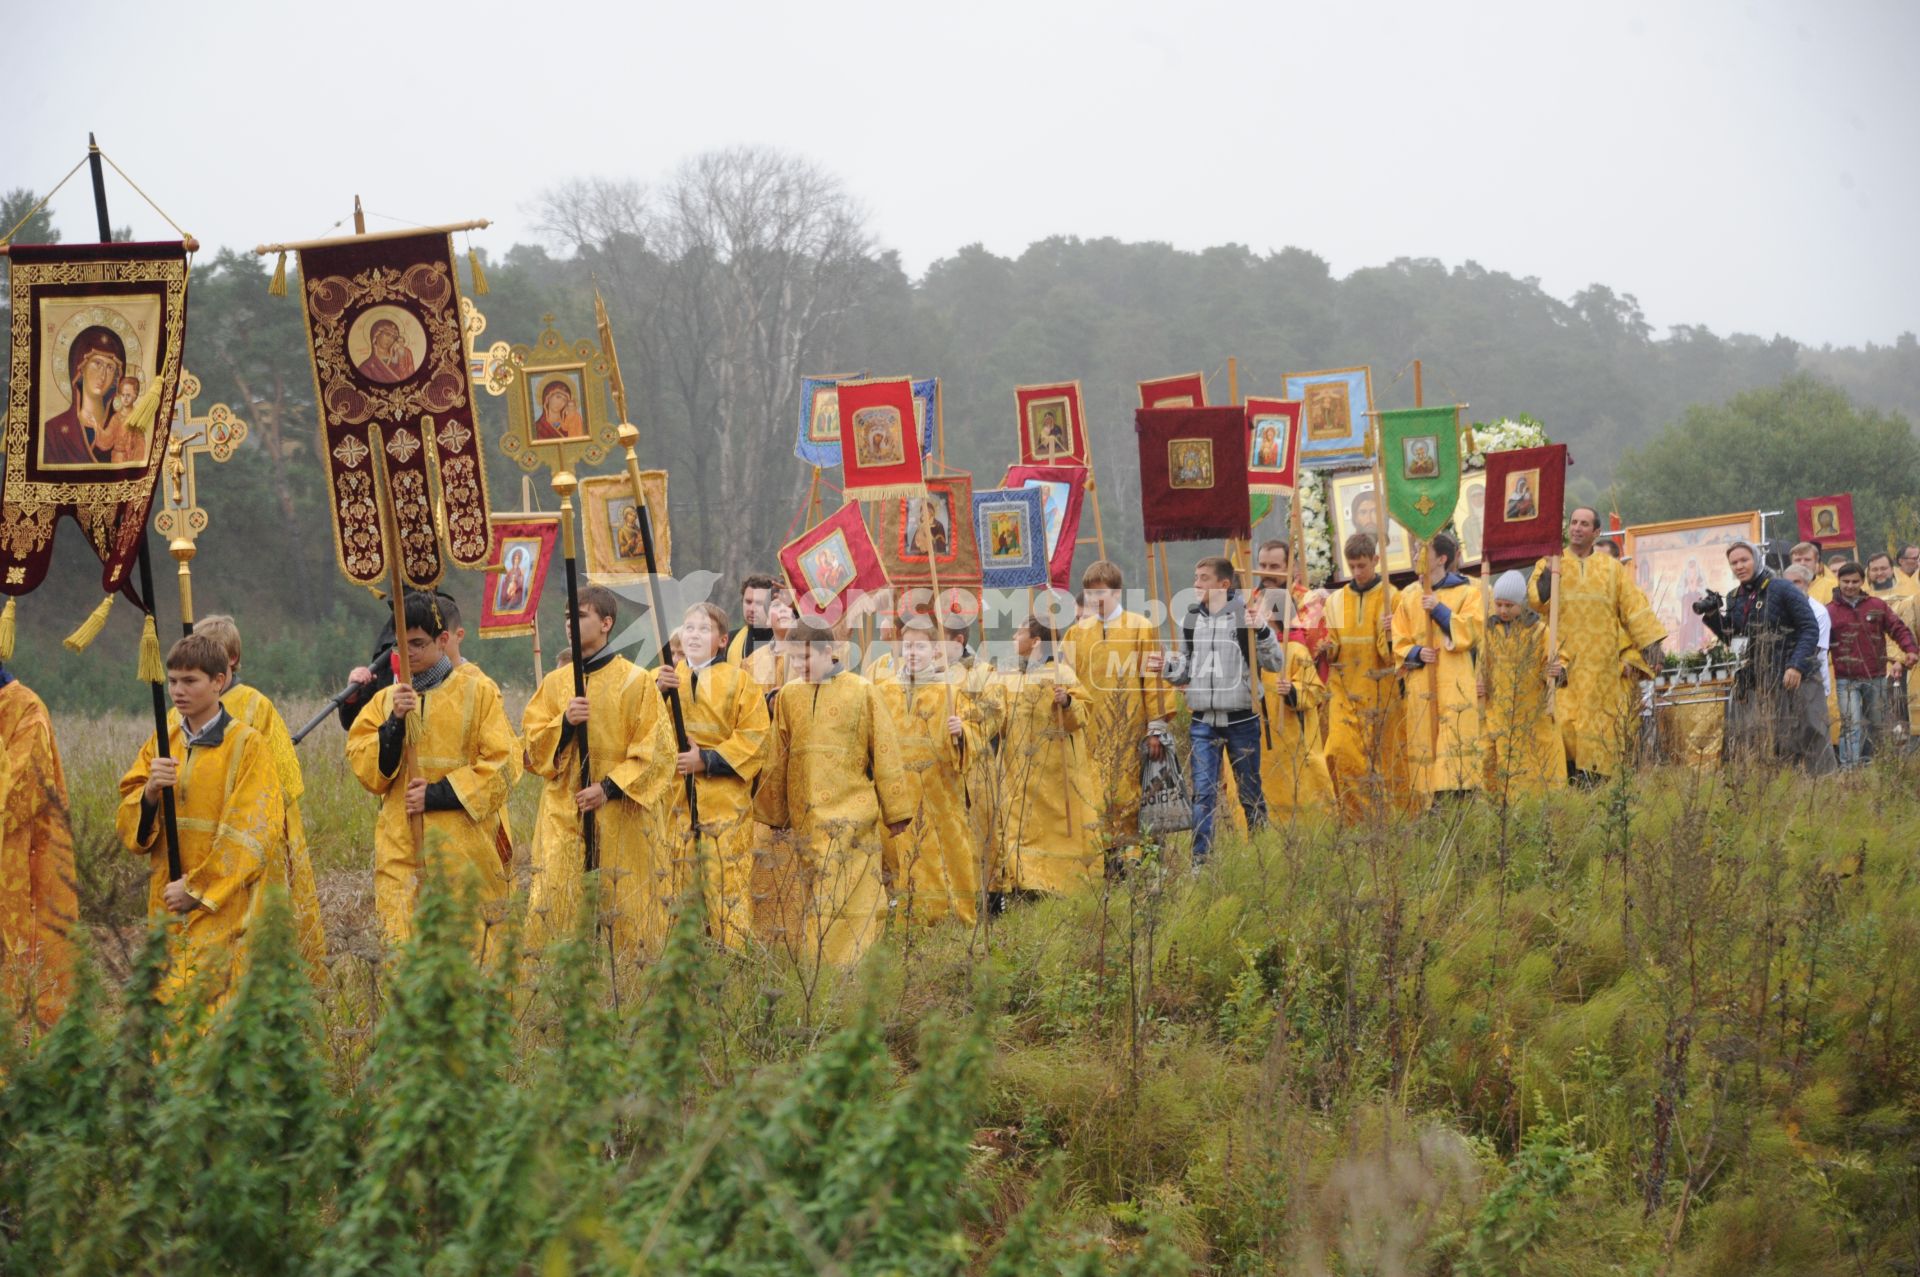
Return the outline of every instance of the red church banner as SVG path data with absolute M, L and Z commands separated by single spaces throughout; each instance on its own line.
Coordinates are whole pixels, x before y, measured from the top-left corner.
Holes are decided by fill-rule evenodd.
M 492 548 L 487 566 L 478 633 L 481 638 L 514 637 L 534 633 L 543 588 L 554 554 L 559 531 L 558 514 L 518 513 L 492 515 L 490 522 Z
M 64 515 L 77 523 L 103 564 L 102 587 L 109 595 L 123 586 L 135 561 L 166 450 L 180 376 L 186 326 L 187 268 L 181 242 L 60 245 L 13 244 L 10 249 L 11 363 L 4 433 L 5 477 L 0 499 L 0 592 L 21 596 L 38 586 L 50 566 L 56 521 Z
M 1017 387 L 1015 392 L 1019 425 L 1020 461 L 1029 465 L 1089 464 L 1087 437 L 1080 384 L 1073 382 Z
M 1857 545 L 1851 493 L 1796 500 L 1799 536 L 1803 540 L 1816 542 L 1824 548 Z
M 864 594 L 887 588 L 889 584 L 857 501 L 849 501 L 836 513 L 793 540 L 779 551 L 779 560 L 795 595 L 797 611 L 802 618 L 823 618 L 837 622 L 850 603 Z
M 920 433 L 917 428 L 911 378 L 843 380 L 837 387 L 844 496 L 850 500 L 883 500 L 921 495 L 925 490 Z
M 1561 550 L 1567 449 L 1562 444 L 1487 453 L 1482 553 L 1490 568 L 1505 568 L 1558 554 Z
M 1141 408 L 1206 407 L 1205 375 L 1199 371 L 1137 383 Z
M 459 567 L 484 568 L 490 549 L 486 485 L 449 234 L 427 230 L 418 234 L 351 239 L 300 248 L 301 299 L 309 338 L 338 560 L 347 578 L 362 585 L 386 582 L 395 553 L 407 583 L 423 588 L 439 581 L 447 568 L 443 554 Z M 390 500 L 398 531 L 398 545 L 389 545 L 380 510 Z M 376 473 L 384 475 L 386 492 L 376 493 Z
M 1281 399 L 1249 397 L 1244 404 L 1250 438 L 1249 485 L 1253 493 L 1290 494 L 1295 489 L 1297 473 L 1297 453 L 1302 403 Z
M 1136 430 L 1139 448 L 1144 536 L 1148 542 L 1196 540 L 1249 536 L 1251 529 L 1248 490 L 1248 438 L 1246 412 L 1239 406 L 1208 408 L 1144 409 L 1136 411 Z
M 1057 588 L 1068 588 L 1089 472 L 1082 466 L 1022 466 L 1009 467 L 1004 480 L 1003 487 L 1034 487 L 1042 491 L 1050 583 Z

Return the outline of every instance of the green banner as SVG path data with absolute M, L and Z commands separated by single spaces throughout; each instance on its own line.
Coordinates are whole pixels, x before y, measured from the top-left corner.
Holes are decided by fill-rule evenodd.
M 1272 496 L 1267 493 L 1257 493 L 1251 495 L 1250 504 L 1250 522 L 1256 525 L 1266 518 L 1271 511 L 1273 506 Z
M 1461 462 L 1457 405 L 1387 411 L 1379 414 L 1382 461 L 1389 513 L 1415 540 L 1428 541 L 1445 526 L 1454 513 L 1460 490 Z

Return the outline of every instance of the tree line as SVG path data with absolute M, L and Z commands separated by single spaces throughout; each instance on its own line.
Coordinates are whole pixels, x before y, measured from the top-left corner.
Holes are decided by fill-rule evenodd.
M 559 185 L 539 207 L 539 242 L 486 251 L 485 341 L 533 342 L 549 314 L 569 339 L 590 337 L 596 284 L 612 313 L 644 465 L 669 469 L 677 565 L 712 567 L 728 581 L 772 563 L 804 500 L 812 473 L 793 454 L 802 374 L 870 371 L 944 378 L 946 460 L 991 487 L 1014 458 L 1013 386 L 1076 377 L 1084 388 L 1109 552 L 1132 570 L 1142 562 L 1131 420 L 1137 380 L 1200 368 L 1223 401 L 1226 357 L 1238 358 L 1243 393 L 1278 393 L 1285 371 L 1369 364 L 1382 407 L 1411 404 L 1410 361 L 1423 360 L 1428 402 L 1465 401 L 1473 420 L 1529 412 L 1572 449 L 1574 497 L 1618 504 L 1629 521 L 1705 512 L 1706 493 L 1754 493 L 1755 502 L 1850 488 L 1863 495 L 1862 520 L 1891 521 L 1917 470 L 1909 422 L 1920 413 L 1920 347 L 1910 332 L 1888 346 L 1810 349 L 1785 336 L 1720 335 L 1685 324 L 1657 335 L 1633 296 L 1596 283 L 1563 301 L 1528 276 L 1409 257 L 1335 277 L 1325 260 L 1300 247 L 1262 255 L 1236 244 L 1185 252 L 1164 244 L 1054 236 L 1009 259 L 968 244 L 912 278 L 835 176 L 800 156 L 746 146 L 701 154 L 655 182 L 585 179 Z M 236 612 L 248 624 L 254 677 L 291 690 L 327 687 L 364 655 L 380 609 L 343 583 L 333 563 L 310 374 L 297 300 L 268 296 L 268 266 L 250 253 L 222 249 L 199 257 L 191 287 L 187 363 L 204 383 L 201 407 L 223 400 L 250 423 L 253 437 L 232 461 L 201 476 L 213 522 L 194 565 L 199 607 Z M 97 601 L 81 538 L 64 524 L 55 579 L 22 606 L 20 657 L 58 706 L 119 705 L 126 697 L 114 658 L 54 656 L 57 639 Z M 520 470 L 495 452 L 489 469 L 495 508 L 520 507 Z M 110 625 L 102 653 L 132 652 L 130 616 Z M 43 212 L 16 236 L 23 242 L 56 238 L 61 230 Z M 479 395 L 490 437 L 505 428 L 504 400 Z M 8 226 L 38 198 L 16 189 L 0 200 Z M 534 475 L 535 501 L 552 509 L 544 474 Z M 162 582 L 160 617 L 175 614 L 171 586 Z

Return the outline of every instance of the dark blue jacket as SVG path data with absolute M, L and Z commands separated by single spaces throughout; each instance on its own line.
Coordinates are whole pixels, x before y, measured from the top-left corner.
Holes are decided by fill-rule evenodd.
M 1789 668 L 1798 669 L 1804 678 L 1817 675 L 1819 627 L 1809 597 L 1791 583 L 1778 577 L 1770 570 L 1764 568 L 1730 594 L 1723 615 L 1702 618 L 1717 635 L 1728 642 L 1745 635 L 1750 641 L 1748 661 L 1757 673 L 1782 674 Z

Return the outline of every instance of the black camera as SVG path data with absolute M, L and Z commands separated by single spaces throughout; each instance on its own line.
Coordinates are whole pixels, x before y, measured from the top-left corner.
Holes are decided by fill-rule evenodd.
M 1706 616 L 1717 614 L 1723 609 L 1724 597 L 1719 593 L 1710 589 L 1705 591 L 1702 597 L 1691 604 L 1692 611 L 1697 615 Z

